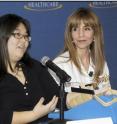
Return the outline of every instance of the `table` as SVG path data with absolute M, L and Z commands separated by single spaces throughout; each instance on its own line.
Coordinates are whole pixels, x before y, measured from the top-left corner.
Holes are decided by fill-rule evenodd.
M 102 106 L 97 100 L 93 99 L 85 103 L 75 107 L 69 110 L 64 112 L 64 117 L 65 119 L 76 120 L 91 119 L 96 118 L 111 117 L 114 124 L 117 124 L 117 103 L 115 103 L 107 107 Z M 54 113 L 50 113 L 48 117 L 51 118 L 55 119 L 59 118 L 59 112 L 52 112 Z M 104 100 L 105 101 L 110 101 L 112 98 L 108 96 L 101 96 L 100 98 Z

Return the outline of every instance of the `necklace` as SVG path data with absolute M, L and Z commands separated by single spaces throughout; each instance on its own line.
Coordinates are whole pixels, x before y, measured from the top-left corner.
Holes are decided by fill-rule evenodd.
M 15 67 L 17 68 L 11 73 L 16 77 L 18 76 L 19 68 Z

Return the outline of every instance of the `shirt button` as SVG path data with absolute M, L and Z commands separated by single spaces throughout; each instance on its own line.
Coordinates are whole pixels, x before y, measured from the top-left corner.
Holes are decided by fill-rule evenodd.
M 28 95 L 28 93 L 25 94 Z
M 26 89 L 26 87 L 23 88 Z

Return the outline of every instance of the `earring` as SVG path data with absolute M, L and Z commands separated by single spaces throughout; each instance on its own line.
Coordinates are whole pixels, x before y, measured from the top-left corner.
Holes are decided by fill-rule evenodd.
M 93 37 L 93 42 L 95 42 L 95 39 Z
M 76 46 L 74 42 L 72 41 L 73 46 L 76 48 Z

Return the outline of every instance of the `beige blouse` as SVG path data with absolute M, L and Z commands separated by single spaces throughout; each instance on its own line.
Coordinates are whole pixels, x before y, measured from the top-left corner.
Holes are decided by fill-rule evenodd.
M 90 64 L 87 72 L 86 70 L 85 70 L 81 62 L 81 65 L 82 75 L 79 71 L 75 65 L 70 61 L 69 60 L 69 52 L 66 52 L 62 54 L 53 60 L 54 63 L 59 67 L 64 70 L 67 74 L 71 76 L 71 80 L 70 82 L 66 82 L 65 85 L 65 91 L 67 92 L 71 92 L 71 87 L 73 87 L 80 88 L 78 87 L 90 89 L 94 88 L 92 86 L 88 86 L 87 84 L 91 84 L 94 83 L 93 80 L 94 75 L 93 77 L 94 73 L 95 75 L 94 69 L 95 67 L 90 57 Z M 109 75 L 109 71 L 106 61 L 104 66 L 103 73 L 103 74 L 99 76 L 99 82 L 100 80 L 98 87 L 95 91 L 96 94 L 97 92 L 97 94 L 101 92 L 104 92 L 109 86 L 110 88 Z M 54 78 L 58 85 L 60 84 L 60 80 L 59 79 L 53 71 L 49 69 L 49 71 L 53 78 Z

